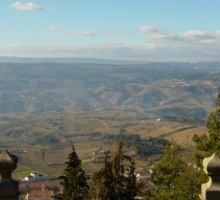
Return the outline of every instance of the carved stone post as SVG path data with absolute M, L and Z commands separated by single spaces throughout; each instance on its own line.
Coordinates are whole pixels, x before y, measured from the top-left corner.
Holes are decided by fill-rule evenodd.
M 201 200 L 219 200 L 220 198 L 220 158 L 215 154 L 211 155 L 213 156 L 204 159 L 203 161 L 203 165 L 205 173 L 209 176 L 209 181 L 201 186 L 202 193 L 200 196 Z
M 18 200 L 19 192 L 19 185 L 18 181 L 13 180 L 11 176 L 12 172 L 16 169 L 18 160 L 17 156 L 11 154 L 6 150 L 5 149 L 1 155 L 0 153 L 0 173 L 1 177 L 0 184 L 0 200 Z

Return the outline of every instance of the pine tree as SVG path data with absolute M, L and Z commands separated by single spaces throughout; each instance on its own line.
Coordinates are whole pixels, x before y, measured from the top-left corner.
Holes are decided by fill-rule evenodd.
M 220 156 L 220 89 L 217 97 L 216 106 L 215 112 L 213 112 L 209 113 L 209 114 L 206 121 L 206 125 L 208 132 L 201 135 L 200 136 L 196 134 L 194 135 L 193 139 L 194 143 L 195 141 L 196 149 L 200 151 L 199 153 L 196 153 L 195 158 L 196 156 L 197 165 L 200 167 L 202 167 L 202 159 L 203 161 L 204 157 L 208 157 L 212 155 L 213 153 L 217 153 L 218 156 Z
M 167 200 L 186 200 L 184 199 L 193 200 L 199 200 L 200 183 L 197 177 L 198 173 L 198 169 L 194 168 L 194 165 L 189 165 L 188 160 L 184 161 L 181 155 L 181 150 L 179 146 L 173 142 L 164 148 L 164 155 L 162 159 L 158 163 L 154 164 L 153 172 L 154 172 L 151 178 L 152 182 L 154 183 L 156 188 L 149 189 L 146 194 L 146 200 L 156 200 L 160 199 Z
M 104 166 L 97 172 L 93 175 L 90 193 L 91 199 L 95 199 L 116 200 L 133 200 L 137 193 L 138 189 L 136 182 L 135 169 L 135 164 L 134 160 L 127 156 L 123 154 L 123 142 L 119 140 L 117 150 L 115 154 L 111 158 L 107 154 L 104 162 Z
M 195 153 L 195 157 L 196 165 L 201 168 L 203 168 L 202 162 L 205 157 L 208 157 L 215 153 L 219 156 L 220 156 L 220 89 L 217 98 L 216 103 L 216 107 L 215 111 L 208 114 L 206 121 L 207 132 L 199 136 L 200 135 L 195 134 L 193 137 L 193 141 L 195 142 L 195 146 L 198 151 Z M 204 172 L 202 169 L 198 174 L 198 176 L 200 184 L 204 183 L 208 181 L 208 177 Z
M 109 200 L 116 200 L 117 198 L 117 193 L 115 189 L 115 184 L 114 186 L 115 179 L 112 168 L 112 164 L 111 164 L 109 155 L 107 153 L 106 156 L 104 160 L 103 166 L 99 171 L 94 173 L 92 177 L 92 181 L 89 193 L 89 199 L 96 200 L 102 199 Z
M 124 142 L 120 141 L 119 140 L 117 150 L 114 156 L 110 157 L 110 161 L 114 178 L 114 186 L 117 197 L 118 200 L 133 200 L 137 194 L 138 190 L 136 182 L 135 168 L 135 164 L 134 160 L 130 157 L 123 154 L 123 148 Z
M 69 154 L 67 163 L 65 161 L 66 167 L 62 176 L 60 176 L 60 177 L 62 181 L 60 182 L 63 187 L 63 194 L 61 195 L 63 199 L 64 200 L 84 200 L 88 192 L 89 187 L 87 183 L 87 178 L 86 178 L 84 170 L 82 168 L 81 164 L 81 160 L 79 159 L 74 147 L 73 145 L 72 150 L 73 151 Z
M 175 180 L 174 183 L 175 195 L 177 200 L 200 200 L 199 195 L 198 195 L 201 191 L 201 185 L 199 177 L 200 170 L 198 170 L 193 164 L 189 165 L 189 163 L 184 163 L 183 165 L 184 171 L 181 173 L 179 175 Z
M 125 199 L 134 199 L 134 198 L 137 194 L 139 191 L 140 187 L 142 187 L 143 186 L 141 182 L 137 182 L 136 178 L 135 169 L 135 163 L 133 159 L 130 160 L 130 165 L 127 167 L 129 167 L 129 171 L 127 175 L 128 175 L 126 183 L 126 186 L 124 194 L 125 194 Z
M 164 151 L 164 156 L 161 160 L 160 162 L 154 164 L 154 168 L 153 170 L 154 172 L 152 176 L 152 181 L 157 185 L 163 186 L 169 189 L 173 188 L 173 184 L 175 179 L 179 174 L 179 173 L 183 171 L 183 163 L 182 158 L 180 154 L 180 147 L 172 142 L 172 144 L 165 146 Z

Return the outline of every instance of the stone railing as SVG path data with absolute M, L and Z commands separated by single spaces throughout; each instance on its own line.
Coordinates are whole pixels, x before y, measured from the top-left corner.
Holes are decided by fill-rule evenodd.
M 213 156 L 204 159 L 203 161 L 203 165 L 205 173 L 209 176 L 209 181 L 201 186 L 201 192 L 200 196 L 201 200 L 220 200 L 220 158 L 215 154 L 211 155 Z
M 13 180 L 11 176 L 12 172 L 16 169 L 18 160 L 17 156 L 11 154 L 6 150 L 5 149 L 1 155 L 0 153 L 0 173 L 1 177 L 0 182 L 0 200 L 18 200 L 19 192 L 19 185 L 18 181 Z

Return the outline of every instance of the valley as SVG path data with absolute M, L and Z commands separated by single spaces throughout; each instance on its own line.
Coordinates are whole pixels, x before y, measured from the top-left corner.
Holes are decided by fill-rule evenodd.
M 6 63 L 0 63 L 0 134 L 1 138 L 0 145 L 1 150 L 6 148 L 19 157 L 19 165 L 12 175 L 17 179 L 27 176 L 31 172 L 39 172 L 46 176 L 55 178 L 61 174 L 65 166 L 65 162 L 73 144 L 87 174 L 91 174 L 102 166 L 102 162 L 92 162 L 92 152 L 98 152 L 102 158 L 105 151 L 115 152 L 117 141 L 106 141 L 106 136 L 113 134 L 117 136 L 122 129 L 124 134 L 128 136 L 135 134 L 139 135 L 143 143 L 147 141 L 146 145 L 151 145 L 148 139 L 158 137 L 169 141 L 173 140 L 180 144 L 187 151 L 194 152 L 194 145 L 191 138 L 195 133 L 200 134 L 206 132 L 205 121 L 208 112 L 213 111 L 220 81 L 220 66 L 218 62 L 202 63 L 132 63 L 109 64 L 93 63 L 40 63 L 36 62 L 30 63 Z M 144 156 L 136 152 L 141 151 L 133 146 L 125 148 L 126 154 L 135 158 L 137 166 L 148 170 L 153 162 L 161 158 L 163 148 L 159 145 L 155 153 Z

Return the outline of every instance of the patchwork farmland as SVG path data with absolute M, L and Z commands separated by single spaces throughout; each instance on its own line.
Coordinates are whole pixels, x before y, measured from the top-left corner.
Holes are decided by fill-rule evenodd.
M 157 118 L 153 119 L 138 119 L 134 112 L 105 111 L 105 112 L 76 111 L 63 113 L 51 112 L 37 113 L 33 113 L 21 115 L 10 115 L 8 119 L 5 123 L 0 124 L 1 134 L 2 141 L 8 141 L 0 143 L 3 150 L 5 143 L 9 151 L 16 154 L 19 158 L 18 166 L 13 175 L 17 179 L 36 171 L 45 175 L 45 177 L 56 177 L 60 175 L 65 167 L 65 163 L 74 143 L 78 155 L 82 162 L 85 169 L 86 173 L 90 174 L 101 167 L 103 163 L 93 163 L 91 156 L 93 152 L 100 151 L 109 151 L 114 152 L 116 149 L 116 144 L 112 144 L 104 143 L 102 139 L 105 134 L 113 134 L 117 135 L 122 127 L 125 131 L 125 134 L 139 134 L 142 139 L 146 139 L 150 137 L 159 137 L 170 140 L 174 140 L 184 146 L 193 148 L 192 141 L 192 137 L 195 133 L 200 134 L 204 133 L 207 129 L 203 126 L 162 120 L 158 121 Z M 136 158 L 138 167 L 146 167 L 152 163 L 150 161 L 158 159 L 158 155 L 153 156 L 146 159 L 139 157 L 133 149 L 125 149 L 126 153 Z M 13 129 L 18 130 L 22 128 L 23 132 L 19 139 L 12 134 L 6 134 Z M 114 116 L 117 112 L 117 117 Z

